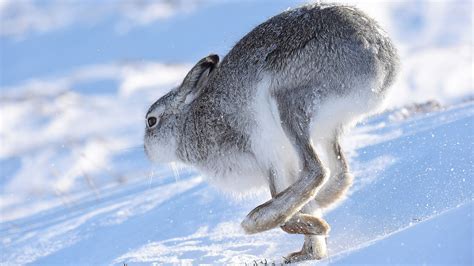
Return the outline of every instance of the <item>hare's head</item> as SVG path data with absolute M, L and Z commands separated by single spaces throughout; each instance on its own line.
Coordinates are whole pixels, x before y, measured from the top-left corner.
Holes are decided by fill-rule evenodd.
M 182 128 L 179 123 L 183 123 L 183 116 L 187 111 L 186 106 L 194 100 L 199 94 L 201 90 L 207 83 L 210 73 L 214 70 L 218 63 L 219 59 L 218 55 L 209 55 L 198 62 L 189 72 L 179 86 L 157 100 L 149 109 L 146 115 L 146 125 L 144 141 L 145 152 L 152 161 L 163 162 L 170 162 L 176 160 L 177 138 L 181 134 L 180 129 Z

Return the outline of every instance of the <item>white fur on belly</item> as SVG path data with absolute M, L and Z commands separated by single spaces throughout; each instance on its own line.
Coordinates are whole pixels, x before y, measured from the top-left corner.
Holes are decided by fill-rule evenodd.
M 257 126 L 251 135 L 252 149 L 262 170 L 266 172 L 265 180 L 268 180 L 269 170 L 272 169 L 276 172 L 275 184 L 278 192 L 292 184 L 299 169 L 298 157 L 294 147 L 288 138 L 282 127 L 279 113 L 276 101 L 271 95 L 271 76 L 264 76 L 257 87 L 257 94 L 253 104 L 254 118 Z

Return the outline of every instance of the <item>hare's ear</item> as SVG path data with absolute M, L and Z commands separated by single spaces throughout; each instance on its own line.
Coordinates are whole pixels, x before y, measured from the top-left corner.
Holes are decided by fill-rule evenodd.
M 207 81 L 209 74 L 214 70 L 217 65 L 219 61 L 219 55 L 212 54 L 200 60 L 189 72 L 184 79 L 179 89 L 178 97 L 181 102 L 188 102 L 192 101 L 199 92 L 199 90 Z

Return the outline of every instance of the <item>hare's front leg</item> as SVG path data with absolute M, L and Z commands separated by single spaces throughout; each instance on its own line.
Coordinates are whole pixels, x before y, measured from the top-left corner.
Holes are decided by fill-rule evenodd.
M 282 230 L 290 234 L 318 235 L 327 235 L 330 228 L 326 221 L 321 218 L 311 215 L 318 209 L 308 209 L 309 206 L 313 206 L 315 202 L 309 202 L 303 209 L 302 211 L 297 213 L 281 226 Z M 283 176 L 277 177 L 276 171 L 271 168 L 269 176 L 269 185 L 270 191 L 272 198 L 273 198 L 286 187 L 285 184 L 291 183 L 291 178 Z M 285 182 L 281 182 L 281 180 L 286 178 Z M 280 182 L 277 182 L 278 179 Z M 308 212 L 304 212 L 304 210 Z
M 310 140 L 309 129 L 310 114 L 302 113 L 298 106 L 291 102 L 285 101 L 290 97 L 282 95 L 275 96 L 277 102 L 281 125 L 288 139 L 293 145 L 300 161 L 301 167 L 298 180 L 284 190 L 276 194 L 273 199 L 259 206 L 250 212 L 242 223 L 243 227 L 247 233 L 255 233 L 271 229 L 275 227 L 284 225 L 292 217 L 302 209 L 307 203 L 313 199 L 316 193 L 325 181 L 327 177 L 328 172 L 321 162 L 314 150 Z
M 241 224 L 245 231 L 250 234 L 260 232 L 281 226 L 303 208 L 309 201 L 313 199 L 317 191 L 325 181 L 328 173 L 327 169 L 323 167 L 312 146 L 309 138 L 308 125 L 301 123 L 297 119 L 288 117 L 286 112 L 286 115 L 282 115 L 282 123 L 288 136 L 293 143 L 301 161 L 302 168 L 298 180 L 280 193 L 276 194 L 274 198 L 257 207 L 249 213 Z
M 290 234 L 301 234 L 305 235 L 305 240 L 301 251 L 292 253 L 285 257 L 285 263 L 314 259 L 320 259 L 327 256 L 326 237 L 329 232 L 330 228 L 326 221 L 320 218 L 321 214 L 318 206 L 315 201 L 311 201 L 305 205 L 301 211 L 296 214 L 289 220 L 281 226 L 281 229 Z M 286 187 L 288 183 L 291 183 L 292 178 L 281 174 L 277 177 L 277 172 L 272 168 L 269 174 L 269 185 L 272 198 L 273 198 Z
M 302 261 L 307 260 L 318 260 L 327 257 L 326 236 L 315 236 L 305 235 L 304 244 L 302 250 L 290 254 L 284 258 L 284 263 L 293 263 Z
M 324 222 L 324 227 L 318 227 L 320 228 L 324 228 L 324 231 L 319 232 L 315 231 L 309 234 L 305 233 L 304 243 L 301 250 L 290 254 L 285 257 L 285 263 L 292 263 L 307 260 L 321 259 L 327 257 L 327 235 L 331 227 L 321 218 L 317 216 L 321 216 L 319 207 L 315 201 L 310 201 L 300 212 L 308 214 L 299 214 L 306 216 L 313 217 L 313 219 L 317 219 Z

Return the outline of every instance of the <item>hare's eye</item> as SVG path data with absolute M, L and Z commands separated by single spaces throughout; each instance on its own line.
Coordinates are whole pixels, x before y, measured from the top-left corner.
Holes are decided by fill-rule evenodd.
M 154 127 L 152 126 L 156 125 L 157 121 L 157 118 L 155 117 L 151 117 L 153 116 L 149 117 L 147 120 L 147 123 L 149 128 Z

